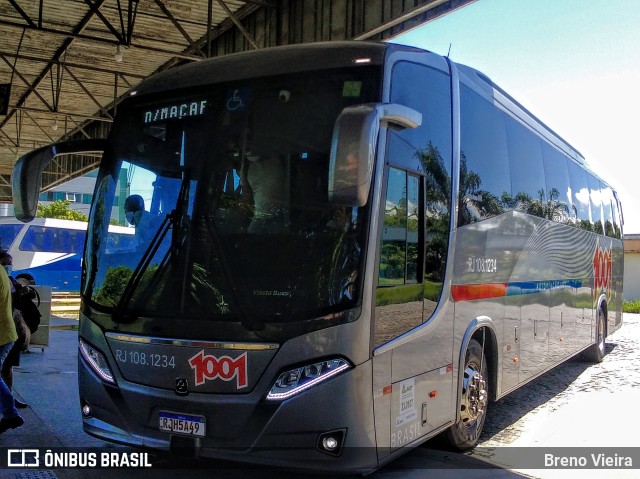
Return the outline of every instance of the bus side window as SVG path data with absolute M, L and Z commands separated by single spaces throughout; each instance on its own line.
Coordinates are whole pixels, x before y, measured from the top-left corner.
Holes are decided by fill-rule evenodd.
M 384 343 L 422 323 L 422 308 L 423 286 L 418 281 L 422 274 L 419 251 L 421 224 L 420 178 L 394 168 L 389 168 L 386 199 L 383 204 L 385 209 L 380 248 L 380 258 L 378 288 L 376 294 L 376 318 L 374 347 Z
M 505 212 L 505 206 L 502 199 L 511 192 L 511 179 L 505 117 L 496 107 L 465 84 L 460 85 L 460 132 L 461 152 L 458 226 L 463 226 L 497 216 Z
M 54 247 L 56 251 L 63 252 L 71 253 L 75 253 L 75 243 L 72 238 L 73 238 L 73 233 L 68 230 L 64 230 L 60 229 L 57 234 Z
M 599 179 L 589 174 L 587 174 L 590 196 L 590 203 L 591 217 L 593 225 L 593 231 L 599 234 L 603 235 L 605 234 L 604 229 L 603 206 L 601 186 Z
M 604 224 L 605 234 L 606 236 L 615 238 L 614 219 L 614 213 L 613 204 L 614 200 L 612 191 L 610 187 L 603 183 L 601 183 L 602 189 L 602 200 L 603 206 Z
M 31 225 L 28 229 L 21 242 L 19 249 L 22 251 L 48 251 L 44 240 L 47 233 L 44 227 Z M 49 228 L 49 233 L 51 230 Z
M 576 227 L 577 226 L 588 231 L 593 231 L 594 229 L 590 208 L 590 196 L 587 175 L 584 169 L 574 161 L 568 160 L 569 175 L 571 184 L 572 196 L 572 201 L 577 219 Z
M 542 152 L 545 177 L 545 181 L 548 197 L 555 207 L 551 219 L 554 221 L 565 224 L 575 225 L 577 221 L 577 208 L 573 205 L 569 175 L 568 164 L 568 159 L 556 149 L 545 141 L 540 140 Z
M 622 239 L 622 213 L 618 201 L 616 194 L 612 190 L 613 196 L 612 202 L 613 212 L 613 219 L 614 237 L 618 239 Z
M 507 136 L 507 145 L 509 156 L 511 183 L 511 192 L 504 192 L 501 199 L 505 208 L 551 220 L 555 214 L 550 207 L 553 201 L 557 200 L 558 192 L 545 189 L 545 180 L 542 150 L 539 139 L 526 127 L 517 120 L 508 115 L 504 114 Z
M 396 169 L 390 167 L 385 210 L 380 260 L 379 286 L 395 286 L 417 282 L 418 256 L 418 224 L 419 220 L 418 207 L 418 178 Z
M 388 132 L 387 163 L 399 168 L 390 168 L 385 206 L 385 222 L 381 245 L 379 281 L 376 298 L 374 347 L 379 346 L 429 319 L 435 310 L 442 292 L 447 257 L 450 223 L 452 171 L 451 102 L 450 77 L 442 70 L 402 60 L 394 66 L 391 88 L 391 101 L 414 109 L 422 113 L 425 120 L 418 128 Z M 406 209 L 405 232 L 399 230 L 397 212 L 402 208 Z M 419 172 L 422 176 L 415 176 L 404 171 Z M 398 236 L 404 233 L 402 245 Z

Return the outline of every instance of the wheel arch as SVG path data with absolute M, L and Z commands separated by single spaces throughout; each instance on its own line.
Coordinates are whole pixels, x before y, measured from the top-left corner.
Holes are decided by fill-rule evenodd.
M 458 362 L 458 375 L 456 401 L 456 424 L 460 419 L 460 404 L 463 385 L 463 372 L 465 367 L 465 357 L 467 349 L 471 340 L 474 339 L 482 346 L 487 363 L 487 367 L 489 371 L 489 398 L 491 400 L 497 397 L 498 378 L 499 352 L 497 337 L 493 320 L 486 316 L 478 316 L 471 321 L 464 334 L 459 353 Z

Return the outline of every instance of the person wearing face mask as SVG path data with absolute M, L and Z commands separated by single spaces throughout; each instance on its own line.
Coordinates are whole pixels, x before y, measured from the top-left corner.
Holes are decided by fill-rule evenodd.
M 124 207 L 126 220 L 132 225 L 135 226 L 135 233 L 138 245 L 148 244 L 153 237 L 156 231 L 153 227 L 153 215 L 145 210 L 145 206 L 143 198 L 140 195 L 134 194 L 126 198 Z
M 18 338 L 18 336 L 13 318 L 11 297 L 12 285 L 6 270 L 3 266 L 0 270 L 0 367 L 4 366 L 6 359 Z M 19 414 L 16 408 L 15 401 L 10 389 L 3 379 L 0 376 L 0 409 L 2 413 L 2 417 L 0 420 L 0 433 L 22 426 L 25 422 Z M 11 262 L 11 258 L 5 251 L 0 258 L 0 263 L 7 267 Z

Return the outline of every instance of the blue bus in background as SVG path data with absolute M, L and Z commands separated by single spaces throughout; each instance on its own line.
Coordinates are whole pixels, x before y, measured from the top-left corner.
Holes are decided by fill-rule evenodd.
M 5 250 L 13 257 L 13 276 L 16 277 L 21 274 L 29 274 L 35 278 L 36 284 L 40 285 L 51 286 L 53 291 L 79 292 L 80 286 L 82 258 L 86 236 L 87 223 L 83 222 L 49 218 L 37 218 L 26 224 L 13 217 L 0 218 L 0 249 Z M 111 225 L 109 229 L 108 242 L 114 247 L 127 249 L 135 247 L 134 228 Z

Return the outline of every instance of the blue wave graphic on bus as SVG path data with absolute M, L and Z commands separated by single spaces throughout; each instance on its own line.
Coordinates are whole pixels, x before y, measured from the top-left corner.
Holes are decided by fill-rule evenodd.
M 529 294 L 534 294 L 542 292 L 566 288 L 581 288 L 583 284 L 583 280 L 571 279 L 566 280 L 531 281 L 523 282 L 507 283 L 507 287 L 506 296 Z
M 452 297 L 455 302 L 497 298 L 508 296 L 535 294 L 565 288 L 582 288 L 586 281 L 578 279 L 568 279 L 566 280 L 552 280 L 500 283 L 463 284 L 461 285 L 451 285 L 451 291 Z

